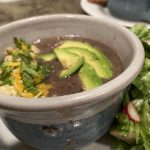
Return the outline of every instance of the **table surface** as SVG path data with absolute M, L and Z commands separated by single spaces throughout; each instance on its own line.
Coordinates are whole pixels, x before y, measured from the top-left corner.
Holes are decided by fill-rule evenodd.
M 41 15 L 48 14 L 59 14 L 64 13 L 81 14 L 85 14 L 83 10 L 81 9 L 80 4 L 80 0 L 20 0 L 18 1 L 9 3 L 5 2 L 5 3 L 0 2 L 0 25 L 8 23 L 13 21 L 16 20 L 29 17 Z

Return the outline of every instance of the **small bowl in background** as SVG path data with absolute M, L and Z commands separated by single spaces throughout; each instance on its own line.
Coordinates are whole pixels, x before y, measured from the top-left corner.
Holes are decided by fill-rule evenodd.
M 110 11 L 113 15 L 122 19 L 133 21 L 138 21 L 142 22 L 140 21 L 150 22 L 150 1 L 148 0 L 108 0 L 108 5 L 107 5 Z

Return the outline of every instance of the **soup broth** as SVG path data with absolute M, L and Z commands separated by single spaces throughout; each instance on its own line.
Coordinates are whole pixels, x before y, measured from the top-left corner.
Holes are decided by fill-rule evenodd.
M 119 75 L 123 70 L 123 65 L 118 55 L 110 48 L 100 42 L 89 39 L 78 37 L 52 37 L 54 38 L 38 39 L 37 42 L 36 40 L 34 44 L 40 49 L 41 53 L 48 53 L 53 51 L 53 49 L 60 45 L 65 40 L 71 39 L 72 40 L 86 42 L 99 49 L 105 54 L 110 61 L 111 61 L 112 65 L 113 76 L 109 79 L 102 79 L 103 81 L 103 83 L 105 83 L 109 81 Z M 59 77 L 60 71 L 64 69 L 62 65 L 58 59 L 54 59 L 54 60 L 50 62 L 45 62 L 52 66 L 52 71 L 49 75 L 46 80 L 46 82 L 52 85 L 52 87 L 49 92 L 48 96 L 59 96 L 71 94 L 81 92 L 83 91 L 83 86 L 81 81 L 78 76 L 79 75 L 75 73 L 70 76 L 63 78 L 61 78 Z

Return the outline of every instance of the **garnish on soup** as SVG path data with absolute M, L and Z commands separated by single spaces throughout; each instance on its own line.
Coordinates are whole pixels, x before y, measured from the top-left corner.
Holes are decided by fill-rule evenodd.
M 117 55 L 110 51 L 110 56 L 115 58 L 112 60 L 106 55 L 101 51 L 101 47 L 96 47 L 91 44 L 88 40 L 80 38 L 76 38 L 72 39 L 64 37 L 65 38 L 57 37 L 55 38 L 40 40 L 40 42 L 36 42 L 33 44 L 29 44 L 24 41 L 25 40 L 14 38 L 16 48 L 8 48 L 6 54 L 3 60 L 0 64 L 0 92 L 7 95 L 11 95 L 25 97 L 30 98 L 35 97 L 35 98 L 39 97 L 56 96 L 65 95 L 80 92 L 85 90 L 89 90 L 97 87 L 108 81 L 113 78 L 117 75 L 122 71 L 122 67 L 119 59 Z M 119 64 L 121 66 L 116 66 Z
M 7 95 L 12 95 L 25 97 L 29 98 L 36 97 L 43 97 L 47 96 L 52 85 L 44 83 L 45 78 L 46 78 L 51 71 L 51 70 L 50 66 L 41 64 L 38 62 L 37 58 L 40 51 L 34 45 L 30 45 L 25 42 L 24 40 L 20 39 L 14 38 L 14 42 L 16 46 L 16 48 L 9 48 L 6 52 L 6 54 L 3 60 L 0 64 L 0 92 L 1 92 Z

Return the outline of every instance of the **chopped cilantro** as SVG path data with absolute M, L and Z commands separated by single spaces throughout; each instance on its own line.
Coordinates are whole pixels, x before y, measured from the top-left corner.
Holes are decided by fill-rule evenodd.
M 25 71 L 23 71 L 22 77 L 23 83 L 25 87 L 27 90 L 27 91 L 31 91 L 37 94 L 37 89 L 35 84 L 34 81 L 33 77 L 28 73 Z
M 14 42 L 16 46 L 16 48 L 12 48 L 8 50 L 6 56 L 0 64 L 0 85 L 11 85 L 17 92 L 19 96 L 30 97 L 38 96 L 36 95 L 42 96 L 46 96 L 45 92 L 47 94 L 50 87 L 51 86 L 47 86 L 45 82 L 44 84 L 44 80 L 51 71 L 51 67 L 47 65 L 39 63 L 37 58 L 38 58 L 36 53 L 33 52 L 31 48 L 34 45 L 31 45 L 27 43 L 22 39 L 20 39 L 14 38 Z M 42 86 L 39 85 L 43 85 L 42 88 L 38 88 Z

